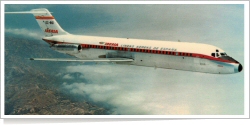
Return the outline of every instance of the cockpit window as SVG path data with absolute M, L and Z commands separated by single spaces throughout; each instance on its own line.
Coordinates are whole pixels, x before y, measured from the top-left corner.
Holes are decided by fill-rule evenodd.
M 215 53 L 212 53 L 211 56 L 215 57 Z
M 219 57 L 219 53 L 216 53 L 216 56 Z
M 227 56 L 227 54 L 225 53 L 219 53 L 223 56 Z
M 211 53 L 211 56 L 215 57 L 219 57 L 226 56 L 228 55 L 224 52 L 219 52 L 219 50 L 217 48 L 216 51 L 217 52 Z
M 225 56 L 225 54 L 223 53 L 219 53 L 223 56 Z

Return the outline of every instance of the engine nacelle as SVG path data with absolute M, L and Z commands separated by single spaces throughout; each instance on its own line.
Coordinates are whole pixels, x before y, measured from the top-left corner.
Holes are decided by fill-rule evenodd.
M 82 46 L 77 44 L 53 44 L 55 45 L 51 46 L 52 49 L 59 52 L 64 53 L 80 53 L 78 52 L 82 51 Z

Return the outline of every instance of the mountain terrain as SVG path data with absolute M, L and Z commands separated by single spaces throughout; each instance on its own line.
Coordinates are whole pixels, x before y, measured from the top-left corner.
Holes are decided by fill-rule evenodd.
M 73 58 L 67 55 L 56 52 L 49 48 L 48 44 L 41 40 L 35 40 L 28 38 L 24 38 L 14 37 L 10 35 L 5 36 L 4 67 L 4 84 L 5 89 L 4 93 L 5 101 L 5 115 L 104 115 L 108 114 L 108 109 L 97 105 L 91 102 L 84 98 L 80 101 L 75 97 L 68 95 L 59 87 L 63 82 L 61 75 L 55 75 L 60 73 L 63 68 L 72 63 L 62 62 L 55 62 L 37 61 L 33 61 L 29 60 L 30 57 L 49 58 Z M 77 76 L 77 73 L 72 74 Z M 76 78 L 75 80 L 80 80 Z

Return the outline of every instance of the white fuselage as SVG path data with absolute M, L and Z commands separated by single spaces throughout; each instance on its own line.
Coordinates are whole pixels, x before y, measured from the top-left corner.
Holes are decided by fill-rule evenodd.
M 239 72 L 239 63 L 237 62 L 226 60 L 216 57 L 211 56 L 211 53 L 226 53 L 221 49 L 211 45 L 194 43 L 182 42 L 172 42 L 166 41 L 146 40 L 132 39 L 122 38 L 100 37 L 91 36 L 69 35 L 58 35 L 56 36 L 46 37 L 42 39 L 51 44 L 70 44 L 81 45 L 82 48 L 80 52 L 77 50 L 71 51 L 56 49 L 56 51 L 68 54 L 76 57 L 82 59 L 112 58 L 126 58 L 133 59 L 133 62 L 117 62 L 117 64 L 124 64 L 150 67 L 170 69 L 183 70 L 189 71 L 209 73 L 220 74 L 227 74 Z

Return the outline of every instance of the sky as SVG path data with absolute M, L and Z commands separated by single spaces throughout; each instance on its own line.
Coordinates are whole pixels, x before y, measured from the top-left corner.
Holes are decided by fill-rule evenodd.
M 155 68 L 149 67 L 133 66 L 106 64 L 88 65 L 78 64 L 76 65 L 70 65 L 60 70 L 62 77 L 66 81 L 61 83 L 61 88 L 66 90 L 71 96 L 87 97 L 93 102 L 106 105 L 112 110 L 112 114 L 131 115 L 244 115 L 244 69 L 240 73 L 224 75 L 211 74 Z M 222 4 L 218 5 L 214 4 L 206 5 L 109 5 L 81 5 L 77 4 L 71 5 L 34 5 L 5 5 L 5 11 L 26 11 L 37 8 L 47 8 L 52 14 L 63 29 L 70 33 L 75 34 L 128 38 L 159 40 L 193 42 L 209 44 L 216 46 L 225 50 L 227 54 L 234 58 L 244 66 L 244 5 L 228 5 Z M 25 15 L 5 15 L 5 33 L 9 33 L 20 36 L 27 36 L 34 39 L 40 39 L 44 36 L 33 16 L 34 15 Z M 73 73 L 80 73 L 79 77 L 86 80 L 82 81 L 74 81 Z

